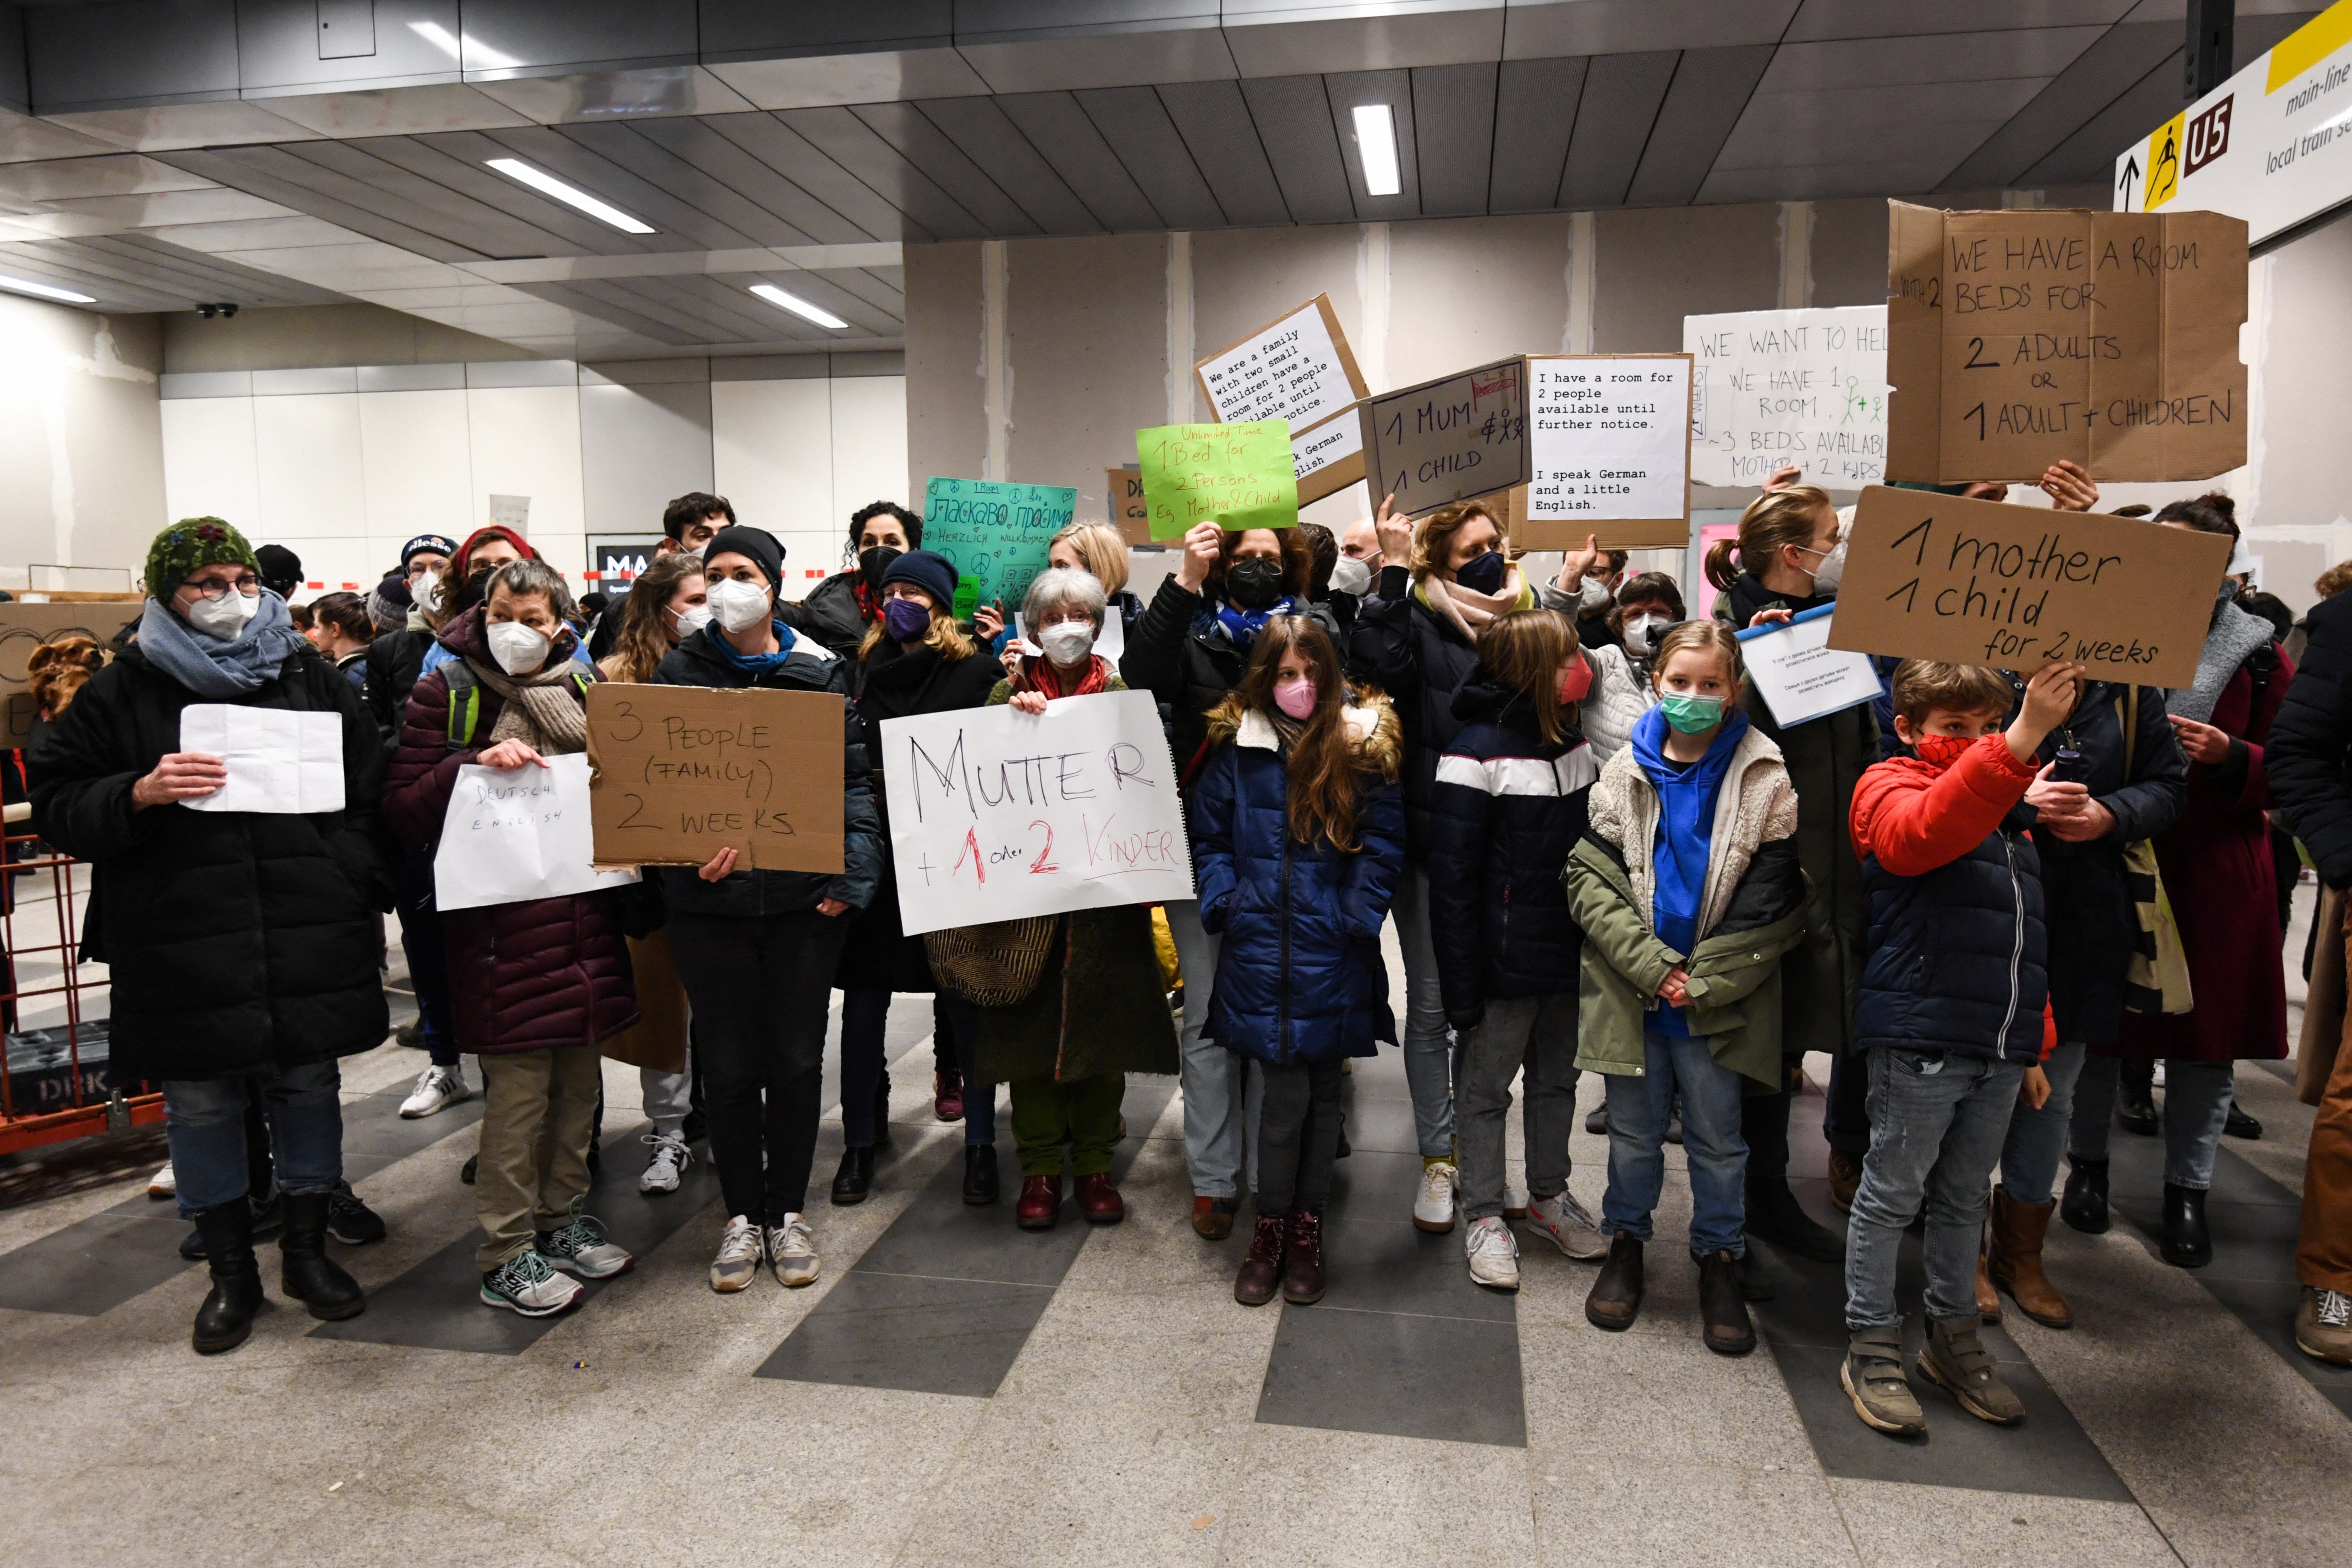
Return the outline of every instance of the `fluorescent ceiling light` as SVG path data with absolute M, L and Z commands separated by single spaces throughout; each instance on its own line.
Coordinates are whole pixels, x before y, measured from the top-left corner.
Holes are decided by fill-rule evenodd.
M 1367 194 L 1373 196 L 1394 196 L 1401 192 L 1401 175 L 1391 109 L 1387 103 L 1356 105 L 1352 110 Z
M 636 236 L 656 233 L 652 226 L 591 195 L 512 157 L 488 159 L 488 166 L 549 196 L 567 204 L 622 231 Z
M 94 297 L 52 285 L 0 274 L 0 289 L 68 303 L 86 304 L 97 302 Z
M 438 23 L 428 21 L 413 21 L 408 24 L 411 30 L 446 54 L 452 61 L 462 64 L 464 51 L 459 39 Z M 475 42 L 472 46 L 476 60 L 476 68 L 488 69 L 511 68 L 520 62 Z
M 846 321 L 814 304 L 776 286 L 762 283 L 750 286 L 750 291 L 772 304 L 830 330 L 839 331 L 848 329 Z

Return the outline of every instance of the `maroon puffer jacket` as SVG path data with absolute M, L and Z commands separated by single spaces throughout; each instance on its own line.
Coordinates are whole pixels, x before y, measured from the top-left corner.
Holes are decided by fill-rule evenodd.
M 632 969 L 622 928 L 618 890 L 610 890 L 450 911 L 442 916 L 457 1045 L 462 1051 L 495 1056 L 558 1046 L 593 1046 L 638 1022 Z M 449 690 L 440 668 L 420 678 L 408 700 L 382 808 L 385 821 L 403 840 L 424 847 L 436 843 L 460 767 L 477 761 L 481 745 L 454 751 L 446 743 Z M 483 644 L 478 607 L 445 628 L 439 639 L 452 650 L 495 669 Z M 486 683 L 477 683 L 480 702 L 473 737 L 486 743 L 503 707 L 501 699 Z M 552 657 L 569 659 L 577 645 L 569 631 L 560 637 Z

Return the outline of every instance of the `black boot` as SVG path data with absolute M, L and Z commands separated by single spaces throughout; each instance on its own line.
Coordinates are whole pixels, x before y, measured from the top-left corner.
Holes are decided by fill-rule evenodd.
M 1746 1355 L 1756 1347 L 1756 1337 L 1739 1284 L 1736 1261 L 1726 1250 L 1706 1255 L 1692 1254 L 1699 1271 L 1699 1295 L 1703 1326 L 1703 1342 L 1712 1352 L 1729 1356 Z
M 325 1238 L 332 1194 L 285 1194 L 286 1223 L 280 1240 L 282 1291 L 289 1297 L 305 1302 L 311 1316 L 323 1321 L 340 1321 L 359 1315 L 364 1309 L 364 1296 L 353 1278 L 325 1255 Z
M 2118 1122 L 2125 1130 L 2138 1135 L 2152 1136 L 2161 1130 L 2160 1115 L 2152 1100 L 2153 1060 L 2126 1060 L 2122 1064 L 2115 1114 Z
M 1628 1234 L 1617 1233 L 1612 1237 L 1609 1253 L 1588 1296 L 1585 1309 L 1588 1321 L 1600 1329 L 1616 1331 L 1630 1328 L 1637 1318 L 1644 1291 L 1643 1242 Z
M 868 1146 L 845 1148 L 839 1166 L 831 1186 L 831 1203 L 845 1206 L 861 1203 L 868 1195 L 872 1184 L 876 1150 Z
M 2061 1202 L 2060 1217 L 2071 1227 L 2086 1234 L 2104 1234 L 2111 1227 L 2108 1208 L 2108 1160 L 2087 1160 L 2069 1155 L 2068 1162 L 2070 1169 Z
M 273 1184 L 266 1180 L 261 1185 L 254 1187 L 246 1201 L 252 1215 L 252 1240 L 266 1240 L 277 1235 L 283 1227 L 284 1215 L 282 1195 Z M 204 1233 L 200 1226 L 194 1226 L 179 1245 L 179 1255 L 190 1262 L 203 1261 L 205 1258 Z
M 1000 1195 L 1000 1184 L 995 1148 L 992 1145 L 967 1145 L 965 1152 L 965 1165 L 962 1190 L 963 1201 L 970 1205 L 993 1205 Z
M 2164 1184 L 2160 1250 L 2164 1261 L 2186 1268 L 2202 1268 L 2211 1261 L 2212 1250 L 2205 1213 L 2206 1192 L 2168 1183 Z
M 209 1262 L 212 1286 L 196 1316 L 192 1333 L 193 1349 L 199 1354 L 216 1354 L 235 1348 L 247 1338 L 252 1319 L 265 1300 L 253 1245 L 252 1209 L 243 1198 L 199 1213 L 194 1219 Z
M 2251 1141 L 2260 1140 L 2263 1135 L 2263 1125 L 2259 1120 L 2245 1112 L 2233 1097 L 2228 1110 L 2223 1131 L 2228 1136 Z
M 1748 1233 L 1820 1263 L 1842 1263 L 1845 1251 L 1844 1237 L 1816 1221 L 1805 1212 L 1784 1179 L 1775 1176 L 1759 1183 L 1752 1170 L 1747 1185 L 1745 1227 Z

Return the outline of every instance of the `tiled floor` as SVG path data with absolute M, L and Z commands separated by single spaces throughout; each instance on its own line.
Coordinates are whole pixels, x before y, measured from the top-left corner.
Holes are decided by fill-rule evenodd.
M 929 1117 L 928 1007 L 894 1009 L 896 1142 L 867 1204 L 813 1215 L 825 1274 L 811 1290 L 711 1294 L 704 1274 L 722 1221 L 706 1162 L 675 1197 L 640 1197 L 635 1073 L 607 1064 L 607 1171 L 593 1206 L 642 1259 L 567 1319 L 528 1325 L 473 1301 L 471 1198 L 456 1175 L 471 1145 L 472 1109 L 404 1124 L 394 1110 L 420 1059 L 392 1046 L 346 1064 L 351 1170 L 394 1230 L 386 1244 L 341 1254 L 372 1295 L 364 1316 L 333 1326 L 275 1307 L 237 1352 L 199 1361 L 184 1336 L 205 1281 L 172 1251 L 183 1227 L 128 1184 L 0 1213 L 0 1560 L 12 1563 L 1318 1563 L 2285 1564 L 2342 1561 L 2352 1542 L 2352 1392 L 2293 1352 L 2279 1330 L 2306 1111 L 2277 1072 L 2242 1068 L 2240 1095 L 2269 1132 L 2225 1152 L 2213 1205 L 2224 1238 L 2214 1268 L 2194 1275 L 2161 1265 L 2142 1229 L 2157 1180 L 2152 1141 L 2116 1136 L 2117 1227 L 2100 1238 L 2053 1229 L 2049 1267 L 2075 1301 L 2080 1326 L 2059 1334 L 2017 1320 L 1990 1336 L 2032 1409 L 2022 1429 L 1987 1428 L 1928 1390 L 1929 1440 L 1898 1445 L 1859 1426 L 1836 1389 L 1838 1271 L 1773 1257 L 1761 1352 L 1727 1362 L 1698 1343 L 1695 1274 L 1679 1257 L 1688 1188 L 1670 1173 L 1643 1318 L 1623 1335 L 1591 1329 L 1580 1308 L 1593 1271 L 1523 1236 L 1521 1293 L 1496 1297 L 1469 1284 L 1455 1235 L 1423 1236 L 1407 1219 L 1416 1162 L 1397 1054 L 1359 1064 L 1329 1227 L 1330 1293 L 1313 1309 L 1241 1309 L 1229 1296 L 1248 1220 L 1220 1245 L 1192 1236 L 1175 1086 L 1131 1081 L 1121 1226 L 1019 1233 L 1010 1209 L 961 1205 L 960 1131 Z M 1572 1187 L 1597 1209 L 1606 1146 L 1579 1127 Z M 1800 1192 L 1826 1217 L 1819 1137 L 1800 1129 Z M 839 1152 L 837 1119 L 819 1144 L 819 1194 Z

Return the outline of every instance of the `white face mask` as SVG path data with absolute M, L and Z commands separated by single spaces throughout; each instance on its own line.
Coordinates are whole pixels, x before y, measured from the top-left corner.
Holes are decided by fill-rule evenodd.
M 1589 576 L 1582 580 L 1580 593 L 1579 616 L 1589 616 L 1603 614 L 1612 603 L 1612 593 L 1603 579 Z
M 1065 621 L 1046 627 L 1037 634 L 1036 641 L 1048 659 L 1057 667 L 1068 667 L 1076 664 L 1087 655 L 1097 637 L 1089 622 L 1072 622 Z
M 1814 595 L 1833 595 L 1840 583 L 1846 556 L 1846 541 L 1841 537 L 1812 571 Z
M 551 640 L 544 634 L 522 623 L 503 622 L 488 624 L 485 635 L 490 652 L 501 668 L 510 675 L 521 676 L 537 671 L 545 662 Z
M 247 624 L 257 612 L 261 601 L 258 594 L 248 595 L 233 589 L 217 599 L 199 599 L 186 609 L 186 619 L 194 627 L 220 640 L 232 641 L 240 636 Z
M 418 578 L 412 587 L 412 601 L 417 608 L 428 614 L 436 613 L 439 607 L 441 581 L 439 574 L 428 572 Z
M 730 579 L 710 583 L 708 591 L 709 606 L 724 630 L 730 633 L 740 633 L 761 624 L 770 616 L 770 603 L 766 590 L 747 582 Z
M 1329 582 L 1332 591 L 1356 596 L 1362 596 L 1372 582 L 1372 573 L 1369 563 L 1358 558 L 1342 556 L 1335 563 Z
M 698 633 L 712 620 L 713 614 L 709 606 L 706 604 L 688 607 L 676 615 L 678 639 L 682 642 Z
M 1649 615 L 1626 616 L 1622 624 L 1622 634 L 1626 646 L 1638 653 L 1646 655 L 1652 647 L 1655 634 L 1666 625 L 1665 617 Z

